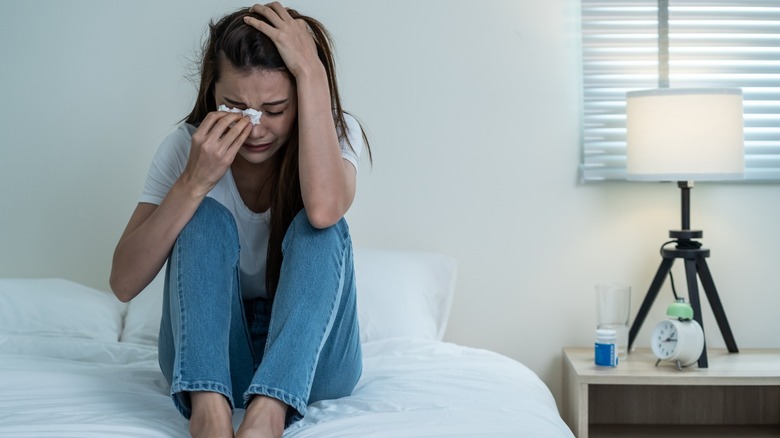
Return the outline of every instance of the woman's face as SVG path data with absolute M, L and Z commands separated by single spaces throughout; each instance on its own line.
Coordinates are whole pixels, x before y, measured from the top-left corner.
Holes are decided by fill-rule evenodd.
M 276 154 L 289 138 L 297 116 L 297 94 L 288 73 L 279 71 L 252 71 L 248 73 L 236 70 L 231 63 L 223 59 L 220 66 L 220 79 L 215 83 L 214 90 L 216 106 L 225 105 L 232 108 L 246 109 L 251 108 L 262 112 L 260 123 L 254 126 L 239 153 L 240 157 L 253 164 L 259 164 L 265 162 Z

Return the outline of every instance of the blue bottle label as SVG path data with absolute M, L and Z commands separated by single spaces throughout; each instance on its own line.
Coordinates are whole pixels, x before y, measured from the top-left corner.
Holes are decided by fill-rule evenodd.
M 612 367 L 617 366 L 618 361 L 616 349 L 616 345 L 613 343 L 601 344 L 603 343 L 595 343 L 595 364 L 601 366 L 608 366 Z

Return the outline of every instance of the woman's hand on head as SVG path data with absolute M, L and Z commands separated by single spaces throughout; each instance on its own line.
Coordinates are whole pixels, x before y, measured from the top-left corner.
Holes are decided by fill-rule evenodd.
M 247 117 L 238 114 L 219 111 L 213 111 L 207 115 L 192 136 L 190 155 L 182 176 L 186 178 L 198 196 L 205 196 L 225 174 L 232 163 L 236 155 L 246 140 L 253 126 Z
M 288 69 L 294 77 L 299 78 L 303 75 L 312 73 L 319 69 L 324 69 L 318 56 L 316 44 L 307 24 L 303 19 L 294 19 L 283 5 L 277 2 L 273 2 L 266 5 L 256 4 L 250 8 L 250 12 L 256 13 L 266 18 L 271 24 L 264 22 L 253 17 L 244 17 L 245 23 L 264 33 L 274 42 Z

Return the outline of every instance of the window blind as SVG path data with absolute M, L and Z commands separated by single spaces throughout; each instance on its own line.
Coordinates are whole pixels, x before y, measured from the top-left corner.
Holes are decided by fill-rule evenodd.
M 625 92 L 653 88 L 724 87 L 741 88 L 743 92 L 745 145 L 745 181 L 780 181 L 780 0 L 581 0 L 583 97 L 581 181 L 625 180 L 626 153 L 625 134 Z

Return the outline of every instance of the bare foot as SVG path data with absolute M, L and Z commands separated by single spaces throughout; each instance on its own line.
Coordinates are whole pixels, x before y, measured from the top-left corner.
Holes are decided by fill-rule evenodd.
M 264 396 L 255 396 L 247 408 L 245 414 L 243 421 L 236 434 L 236 438 L 281 438 L 284 430 L 285 419 L 288 406 L 279 400 Z
M 190 392 L 192 404 L 192 414 L 190 420 L 190 433 L 193 438 L 233 438 L 232 413 L 227 399 L 221 394 L 213 392 Z

